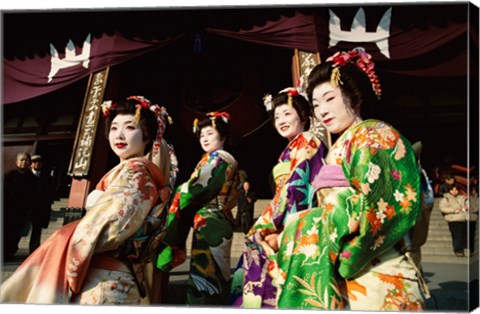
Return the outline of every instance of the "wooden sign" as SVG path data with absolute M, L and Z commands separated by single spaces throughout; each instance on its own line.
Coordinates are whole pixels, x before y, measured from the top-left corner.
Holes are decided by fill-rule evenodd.
M 292 68 L 293 85 L 306 97 L 306 92 L 308 77 L 313 68 L 321 62 L 319 53 L 313 53 L 299 50 L 295 48 L 295 53 L 293 57 Z M 315 134 L 327 147 L 331 147 L 331 137 L 327 130 L 323 127 L 319 121 L 318 122 L 313 116 L 310 120 L 310 127 L 309 131 Z
M 75 142 L 70 162 L 68 174 L 76 178 L 89 176 L 91 158 L 94 146 L 97 130 L 98 123 L 100 116 L 104 92 L 108 75 L 109 68 L 108 67 L 104 70 L 90 75 L 87 91 L 84 102 L 77 129 Z

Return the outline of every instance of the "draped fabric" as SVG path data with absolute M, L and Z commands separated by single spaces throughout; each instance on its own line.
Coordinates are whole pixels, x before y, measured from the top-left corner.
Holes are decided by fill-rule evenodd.
M 259 44 L 321 53 L 321 60 L 339 50 L 349 50 L 362 45 L 373 57 L 378 71 L 425 77 L 472 75 L 478 78 L 478 20 L 478 8 L 468 3 L 430 5 L 354 6 L 290 8 L 276 9 L 274 13 L 266 11 L 263 21 L 256 12 L 266 8 L 218 12 L 200 9 L 189 16 L 180 10 L 170 12 L 168 21 L 151 12 L 142 16 L 138 12 L 134 14 L 144 19 L 146 23 L 134 23 L 128 26 L 128 33 L 125 37 L 119 30 L 107 34 L 111 26 L 105 17 L 105 25 L 98 23 L 96 32 L 103 35 L 90 37 L 87 30 L 75 28 L 74 16 L 69 16 L 69 22 L 61 28 L 67 42 L 72 37 L 77 38 L 77 47 L 72 42 L 63 47 L 57 47 L 59 34 L 50 35 L 51 29 L 46 29 L 32 43 L 10 49 L 23 51 L 23 57 L 18 57 L 21 52 L 9 53 L 9 45 L 5 46 L 3 85 L 4 104 L 18 102 L 50 92 L 68 85 L 106 67 L 116 65 L 163 47 L 189 34 L 194 29 L 212 36 L 226 37 Z M 5 25 L 5 33 L 10 45 L 15 45 L 15 18 Z M 86 46 L 78 45 L 79 34 L 84 33 Z M 181 27 L 178 21 L 184 21 L 187 15 L 189 27 Z M 152 33 L 152 24 L 158 28 L 158 39 Z M 168 35 L 161 32 L 168 27 Z M 50 54 L 44 52 L 50 45 Z
M 120 34 L 110 35 L 105 34 L 100 38 L 92 38 L 91 34 L 86 35 L 84 43 L 81 47 L 76 47 L 72 42 L 65 47 L 55 47 L 51 45 L 51 53 L 44 56 L 35 55 L 35 57 L 22 59 L 18 58 L 11 60 L 4 59 L 3 66 L 3 103 L 5 104 L 17 102 L 45 94 L 67 86 L 89 75 L 110 66 L 116 65 L 163 47 L 178 39 L 181 35 L 176 36 L 162 40 L 134 40 L 126 38 Z M 50 42 L 46 41 L 43 45 L 48 46 Z M 54 57 L 57 52 L 58 58 Z
M 467 75 L 467 43 L 478 50 L 478 27 L 467 23 L 467 6 L 455 9 L 452 15 L 445 15 L 441 24 L 429 21 L 429 16 L 425 15 L 425 21 L 413 21 L 411 26 L 406 27 L 399 22 L 407 18 L 410 10 L 412 14 L 419 9 L 412 7 L 403 8 L 402 7 L 346 7 L 313 9 L 309 15 L 297 11 L 292 17 L 281 16 L 278 20 L 267 21 L 264 25 L 256 25 L 249 29 L 229 30 L 208 28 L 206 32 L 227 37 L 261 44 L 320 53 L 323 59 L 339 50 L 350 50 L 358 46 L 364 46 L 376 61 L 378 70 L 418 76 L 452 76 Z M 478 69 L 478 63 L 472 56 L 473 67 Z M 429 14 L 438 14 L 434 5 Z M 378 26 L 374 23 L 379 17 Z
M 265 25 L 255 25 L 251 28 L 247 29 L 233 30 L 229 30 L 212 28 L 208 28 L 207 31 L 209 33 L 264 45 L 269 45 L 292 49 L 296 48 L 312 52 L 317 52 L 321 49 L 317 45 L 314 16 L 298 12 L 292 17 L 281 16 L 278 20 L 271 21 L 267 21 Z

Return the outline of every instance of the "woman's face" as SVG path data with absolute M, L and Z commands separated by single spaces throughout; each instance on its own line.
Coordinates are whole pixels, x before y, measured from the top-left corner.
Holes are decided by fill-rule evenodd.
M 135 157 L 139 157 L 144 156 L 144 151 L 149 139 L 144 141 L 142 129 L 139 124 L 135 125 L 134 120 L 134 115 L 130 114 L 118 114 L 113 120 L 109 132 L 109 139 L 110 147 L 119 158 L 122 161 Z
M 274 113 L 274 117 L 275 127 L 278 133 L 283 137 L 290 141 L 296 137 L 299 134 L 304 131 L 305 123 L 301 121 L 299 116 L 297 112 L 293 106 L 289 106 L 288 104 L 284 104 L 276 107 Z
M 456 196 L 459 194 L 459 190 L 455 187 L 454 187 L 450 189 L 450 193 L 451 195 Z
M 217 150 L 222 149 L 224 144 L 224 140 L 220 138 L 220 134 L 219 133 L 216 129 L 211 126 L 207 126 L 202 128 L 200 132 L 200 136 L 199 140 L 202 148 L 205 152 L 210 153 Z
M 315 87 L 312 94 L 312 102 L 315 117 L 321 122 L 330 133 L 337 134 L 342 133 L 360 118 L 357 113 L 355 113 L 347 103 L 345 103 L 344 98 L 339 87 L 333 87 L 328 81 Z

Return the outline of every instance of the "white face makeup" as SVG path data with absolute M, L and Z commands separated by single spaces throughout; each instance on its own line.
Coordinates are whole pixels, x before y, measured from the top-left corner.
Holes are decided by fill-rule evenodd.
M 109 139 L 110 147 L 119 158 L 122 161 L 135 157 L 140 157 L 144 155 L 144 150 L 149 140 L 143 140 L 143 133 L 139 124 L 135 125 L 133 121 L 135 116 L 131 114 L 119 114 L 113 119 L 109 133 Z
M 222 149 L 223 149 L 224 142 L 225 141 L 220 139 L 220 135 L 218 131 L 214 128 L 211 126 L 207 126 L 202 128 L 200 132 L 200 136 L 199 140 L 202 148 L 205 152 L 210 153 L 217 150 Z
M 315 117 L 321 122 L 330 133 L 335 134 L 339 134 L 343 132 L 355 123 L 361 121 L 360 117 L 357 115 L 343 99 L 340 87 L 333 87 L 328 81 L 315 87 L 312 94 L 312 103 Z
M 296 137 L 299 134 L 304 131 L 305 123 L 301 122 L 300 118 L 297 112 L 294 107 L 289 106 L 287 103 L 283 105 L 277 106 L 274 110 L 274 115 L 275 127 L 278 133 L 283 137 L 290 141 Z

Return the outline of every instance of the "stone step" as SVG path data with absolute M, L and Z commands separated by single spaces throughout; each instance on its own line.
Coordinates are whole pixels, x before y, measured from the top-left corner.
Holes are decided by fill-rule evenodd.
M 452 246 L 452 242 L 450 238 L 449 238 L 445 240 L 431 241 L 427 241 L 427 243 L 422 247 L 425 248 L 430 248 L 434 249 L 440 247 L 446 247 L 451 248 Z M 474 243 L 478 243 L 478 240 L 477 242 Z
M 423 253 L 423 250 L 421 260 L 424 263 L 437 263 L 458 264 L 462 264 L 467 265 L 474 262 L 478 264 L 479 259 L 478 256 L 478 252 L 476 253 L 477 255 L 470 258 L 468 257 L 457 257 L 453 254 L 449 255 L 439 255 Z
M 450 233 L 448 229 L 448 224 L 443 218 L 438 208 L 438 203 L 439 199 L 436 199 L 435 206 L 431 215 L 431 220 L 427 242 L 422 248 L 422 258 L 426 261 L 433 262 L 445 260 L 450 260 L 455 263 L 460 262 L 465 262 L 465 258 L 460 258 L 453 255 L 453 252 Z M 54 202 L 56 210 L 52 211 L 49 227 L 42 230 L 42 242 L 44 241 L 59 228 L 62 226 L 68 199 L 61 199 Z M 234 232 L 231 255 L 233 259 L 241 256 L 244 248 L 244 234 L 241 232 Z M 259 199 L 255 204 L 255 209 L 254 216 L 258 217 L 271 201 L 267 199 Z M 21 238 L 20 245 L 21 249 L 28 249 L 28 242 L 31 234 Z M 191 254 L 191 231 L 187 239 L 187 256 Z M 477 227 L 475 240 L 477 251 L 478 249 L 479 228 Z M 235 217 L 237 209 L 233 208 L 233 214 Z
M 428 237 L 427 242 L 430 241 L 435 241 L 439 239 L 451 238 L 451 233 L 447 224 L 444 226 L 440 226 L 434 227 L 436 226 L 430 226 L 430 228 L 428 232 Z M 475 238 L 478 238 L 479 233 L 478 232 L 478 224 L 475 231 Z
M 52 208 L 52 211 L 57 212 L 62 210 L 62 208 L 67 208 L 68 206 L 68 198 L 61 198 L 59 199 L 54 201 L 51 208 Z
M 444 255 L 449 256 L 453 254 L 453 248 L 451 244 L 447 246 L 438 245 L 440 246 L 435 246 L 431 245 L 427 246 L 423 246 L 421 249 L 423 255 L 429 255 L 427 254 L 436 255 Z M 477 248 L 478 250 L 478 245 Z

